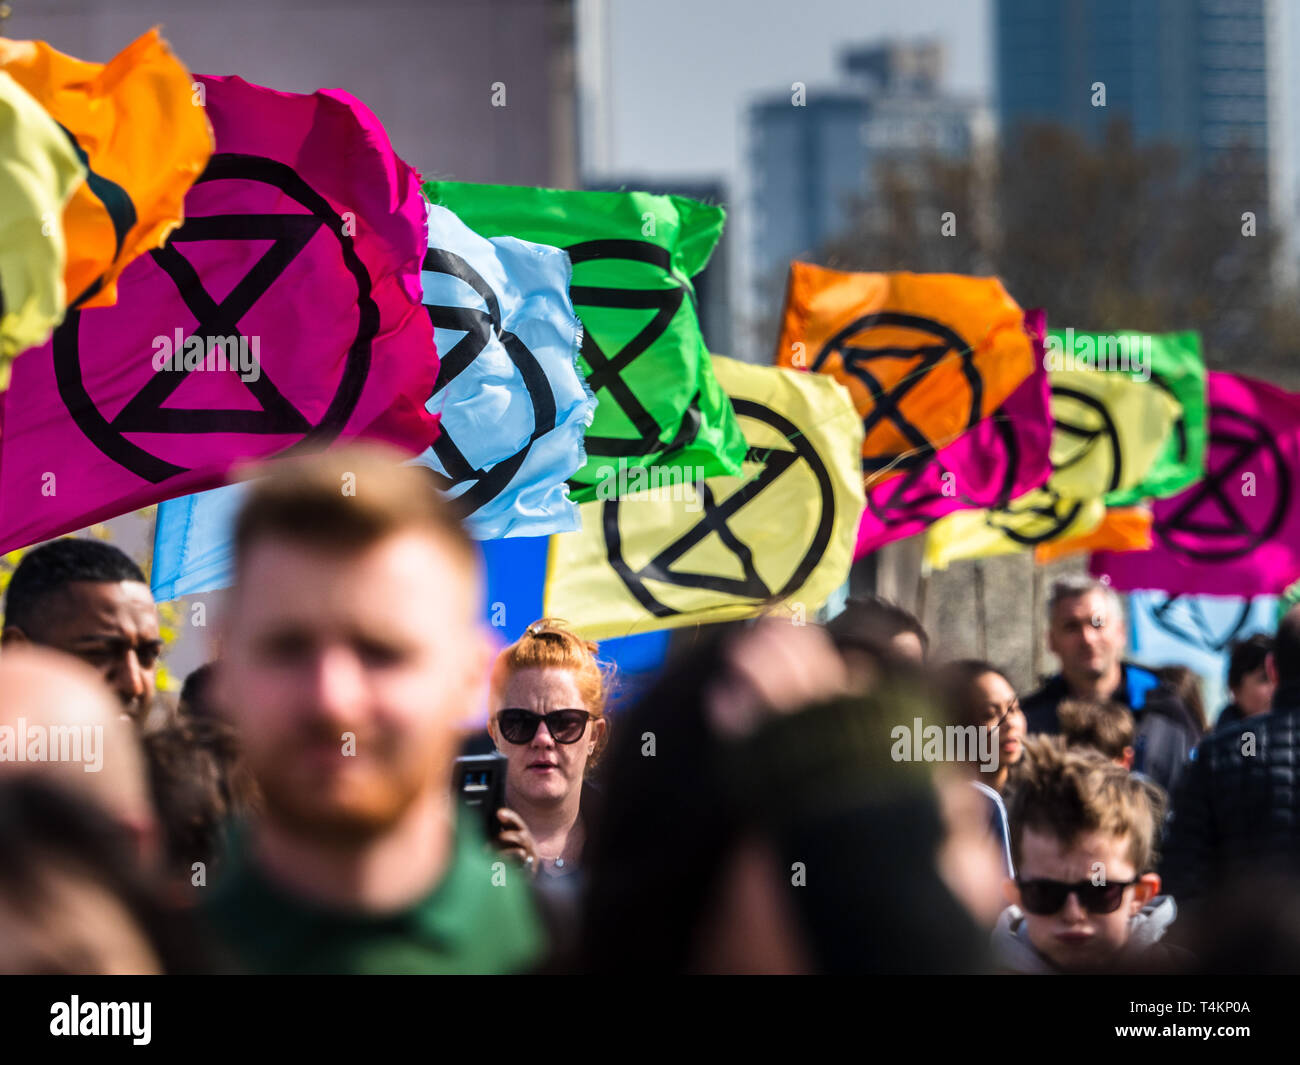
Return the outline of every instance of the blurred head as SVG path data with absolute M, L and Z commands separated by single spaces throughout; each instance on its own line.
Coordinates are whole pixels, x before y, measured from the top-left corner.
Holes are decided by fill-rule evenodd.
M 255 809 L 255 791 L 244 769 L 233 727 L 219 718 L 179 716 L 143 738 L 151 793 L 159 817 L 165 865 L 184 901 L 191 901 L 193 863 L 201 861 L 210 874 L 223 861 L 227 826 L 231 820 L 247 816 Z
M 4 645 L 11 646 L 24 642 L 42 645 L 76 656 L 98 671 L 132 718 L 142 720 L 156 693 L 155 671 L 162 648 L 157 611 L 148 583 L 139 567 L 119 549 L 98 540 L 68 538 L 49 542 L 26 553 L 14 572 L 5 597 Z
M 94 670 L 70 657 L 35 646 L 10 647 L 0 653 L 0 752 L 4 752 L 6 742 L 26 744 L 21 762 L 16 749 L 0 755 L 0 780 L 18 776 L 41 776 L 99 806 L 117 825 L 135 854 L 147 862 L 155 856 L 157 828 L 147 783 L 140 737 Z
M 1027 733 L 1027 725 L 1014 688 L 1004 673 L 988 662 L 977 660 L 960 660 L 946 665 L 942 672 L 942 683 L 954 723 L 962 727 L 973 726 L 994 732 L 999 767 L 1016 765 L 1023 757 L 1023 743 Z
M 1007 881 L 1007 899 L 1024 911 L 1027 936 L 1037 951 L 1063 970 L 1080 971 L 1105 967 L 1129 939 L 1131 918 L 1159 891 L 1160 879 L 1155 873 L 1157 827 L 1164 813 L 1158 791 L 1093 751 L 1067 751 L 1050 736 L 1027 740 L 1025 764 L 1021 767 L 1008 811 L 1016 879 Z
M 1186 665 L 1172 664 L 1157 668 L 1155 672 L 1162 683 L 1174 693 L 1190 714 L 1191 720 L 1200 733 L 1204 733 L 1208 726 L 1200 675 Z
M 1273 648 L 1273 638 L 1263 633 L 1257 633 L 1243 640 L 1234 642 L 1231 652 L 1228 674 L 1228 686 L 1235 704 L 1245 716 L 1250 716 L 1268 713 L 1272 707 L 1272 700 L 1276 685 L 1270 678 L 1266 666 L 1266 661 Z
M 877 971 L 882 972 L 975 971 L 987 941 L 943 881 L 935 863 L 945 832 L 928 766 L 893 761 L 889 753 L 889 721 L 931 711 L 885 674 L 879 696 L 856 696 L 808 707 L 806 700 L 819 688 L 842 689 L 844 666 L 813 625 L 763 633 L 761 624 L 752 628 L 713 626 L 668 666 L 623 718 L 610 748 L 610 780 L 599 825 L 583 857 L 589 883 L 581 937 L 582 965 L 592 971 L 711 972 Z M 729 704 L 738 687 L 753 698 Z M 646 757 L 647 737 L 654 737 L 655 757 Z
M 334 845 L 368 841 L 389 831 L 420 800 L 447 793 L 457 742 L 456 724 L 481 704 L 491 648 L 481 622 L 482 574 L 478 553 L 425 474 L 386 449 L 353 447 L 267 467 L 267 476 L 253 484 L 235 527 L 236 578 L 223 619 L 222 654 L 214 681 L 213 702 L 236 726 L 246 762 L 262 793 L 264 817 L 284 832 Z
M 579 638 L 556 619 L 543 619 L 530 626 L 521 639 L 501 652 L 494 666 L 491 681 L 491 714 L 487 728 L 498 750 L 508 759 L 507 787 L 508 801 L 522 799 L 532 804 L 561 802 L 580 788 L 585 774 L 595 765 L 609 737 L 605 709 L 608 697 L 607 672 L 596 659 L 597 645 Z M 556 730 L 535 715 L 558 714 Z M 585 712 L 590 718 L 579 721 L 579 714 L 564 715 L 564 711 Z
M 47 781 L 34 778 L 0 780 L 0 940 L 0 973 L 128 975 L 202 970 L 207 964 L 193 931 L 164 905 L 151 882 L 143 876 L 115 827 L 101 810 Z
M 1109 674 L 1118 667 L 1126 645 L 1124 617 L 1119 597 L 1110 587 L 1092 578 L 1078 577 L 1059 580 L 1053 584 L 1048 603 L 1048 642 L 1050 650 L 1058 656 L 1066 680 L 1077 685 L 1088 685 Z
M 929 649 L 929 637 L 918 618 L 907 610 L 878 596 L 850 598 L 843 611 L 825 626 L 832 639 L 844 658 L 860 688 L 865 688 L 879 663 L 916 667 L 923 666 Z
M 1058 706 L 1059 732 L 1067 748 L 1092 750 L 1127 769 L 1131 767 L 1134 755 L 1135 724 L 1132 712 L 1125 706 L 1112 700 L 1064 699 Z

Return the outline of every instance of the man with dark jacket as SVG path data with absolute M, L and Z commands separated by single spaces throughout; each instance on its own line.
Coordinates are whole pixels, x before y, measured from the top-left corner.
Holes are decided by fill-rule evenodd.
M 1048 647 L 1060 658 L 1062 670 L 1020 702 L 1030 733 L 1058 733 L 1057 709 L 1062 699 L 1071 698 L 1119 702 L 1133 711 L 1137 728 L 1133 766 L 1171 793 L 1191 750 L 1201 735 L 1188 708 L 1151 670 L 1122 660 L 1127 631 L 1119 597 L 1108 585 L 1088 577 L 1070 577 L 1053 583 L 1048 604 Z
M 1200 743 L 1175 795 L 1174 814 L 1168 828 L 1162 871 L 1170 892 L 1181 901 L 1207 895 L 1230 880 L 1240 883 L 1242 874 L 1293 873 L 1300 869 L 1300 606 L 1294 607 L 1280 621 L 1272 652 L 1264 662 L 1276 686 L 1271 714 L 1247 717 L 1234 729 L 1217 731 Z

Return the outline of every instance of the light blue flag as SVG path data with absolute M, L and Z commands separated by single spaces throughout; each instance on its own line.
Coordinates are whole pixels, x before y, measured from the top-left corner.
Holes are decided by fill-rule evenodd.
M 1151 668 L 1174 664 L 1188 666 L 1202 677 L 1206 711 L 1212 722 L 1230 698 L 1226 686 L 1227 672 L 1232 643 L 1258 632 L 1275 632 L 1277 597 L 1242 598 L 1205 595 L 1174 595 L 1155 591 L 1129 592 L 1130 645 L 1134 659 Z
M 583 329 L 569 297 L 570 261 L 565 251 L 504 236 L 488 240 L 471 231 L 448 209 L 429 205 L 429 245 L 421 275 L 425 303 L 435 330 L 441 370 L 427 409 L 442 414 L 442 431 L 436 444 L 416 460 L 437 472 L 446 493 L 467 509 L 466 528 L 472 537 L 483 540 L 574 531 L 580 527 L 577 508 L 568 498 L 567 479 L 584 463 L 583 437 L 597 404 L 577 363 Z M 164 502 L 158 512 L 152 581 L 155 597 L 163 601 L 230 585 L 233 554 L 229 535 L 244 489 L 237 485 Z
M 577 363 L 583 332 L 569 295 L 571 261 L 564 250 L 507 237 L 483 238 L 468 228 L 448 208 L 428 205 L 429 244 L 422 270 L 423 299 L 435 329 L 441 368 L 428 409 L 442 415 L 442 433 L 419 460 L 447 479 L 445 491 L 468 509 L 467 527 L 474 538 L 484 540 L 575 531 L 581 526 L 576 506 L 569 500 L 567 480 L 585 461 L 583 438 L 597 403 Z

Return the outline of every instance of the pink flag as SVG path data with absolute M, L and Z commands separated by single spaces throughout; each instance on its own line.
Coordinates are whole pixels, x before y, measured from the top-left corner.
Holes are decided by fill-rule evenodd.
M 1117 590 L 1151 589 L 1179 593 L 1249 596 L 1279 594 L 1300 575 L 1300 394 L 1289 393 L 1259 380 L 1213 371 L 1208 374 L 1209 436 L 1205 478 L 1178 495 L 1154 503 L 1153 547 L 1146 552 L 1095 552 L 1089 565 L 1094 575 L 1106 575 Z
M 1033 371 L 993 413 L 923 463 L 890 480 L 868 489 L 854 557 L 861 558 L 887 543 L 919 533 L 942 516 L 955 511 L 1001 505 L 1043 484 L 1050 474 L 1050 441 L 1052 430 L 1048 376 L 1044 364 L 1045 314 L 1039 309 L 1025 313 L 1025 329 L 1034 341 L 1035 363 Z
M 119 278 L 116 306 L 70 313 L 48 344 L 17 359 L 4 401 L 0 449 L 0 551 L 30 544 L 157 501 L 219 485 L 236 461 L 328 446 L 359 435 L 384 440 L 414 454 L 426 449 L 437 435 L 437 420 L 425 411 L 439 369 L 431 325 L 421 302 L 420 268 L 427 244 L 418 174 L 396 156 L 379 121 L 360 101 L 336 89 L 305 95 L 274 92 L 231 77 L 198 77 L 217 149 L 184 200 L 185 221 L 164 247 L 135 260 Z

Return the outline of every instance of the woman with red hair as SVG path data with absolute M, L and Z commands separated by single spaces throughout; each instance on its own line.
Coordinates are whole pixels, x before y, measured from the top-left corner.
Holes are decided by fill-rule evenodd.
M 498 751 L 508 759 L 505 794 L 507 808 L 498 815 L 506 828 L 500 842 L 524 861 L 534 875 L 561 877 L 574 873 L 580 862 L 588 827 L 582 814 L 592 805 L 587 775 L 597 762 L 609 735 L 605 716 L 610 671 L 597 660 L 597 645 L 580 638 L 557 619 L 544 618 L 529 626 L 522 638 L 502 651 L 493 667 L 488 731 Z

